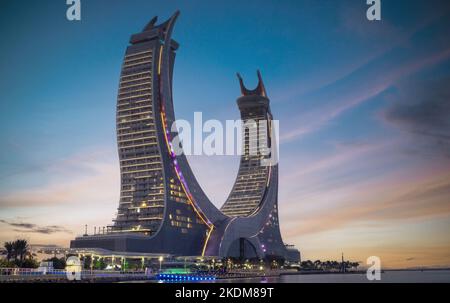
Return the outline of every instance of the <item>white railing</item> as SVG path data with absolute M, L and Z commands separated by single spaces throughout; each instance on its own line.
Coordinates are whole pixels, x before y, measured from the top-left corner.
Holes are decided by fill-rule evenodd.
M 62 279 L 67 280 L 67 274 L 66 270 L 58 270 L 54 269 L 50 270 L 45 270 L 22 268 L 0 268 L 0 281 L 17 280 L 49 279 L 54 280 Z M 154 276 L 148 272 L 144 271 L 124 271 L 102 270 L 81 270 L 81 279 L 115 278 L 150 278 Z

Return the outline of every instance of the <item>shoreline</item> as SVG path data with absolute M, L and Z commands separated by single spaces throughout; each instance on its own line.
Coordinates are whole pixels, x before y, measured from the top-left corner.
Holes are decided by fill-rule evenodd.
M 73 284 L 82 283 L 130 283 L 143 282 L 141 283 L 151 282 L 158 283 L 156 277 L 136 277 L 132 278 L 128 277 L 99 277 L 94 279 L 90 278 L 83 279 L 79 281 L 70 281 L 61 277 L 60 278 L 40 276 L 41 277 L 16 277 L 9 279 L 0 280 L 0 284 L 17 283 L 75 283 Z M 357 271 L 342 272 L 326 271 L 291 271 L 260 274 L 251 275 L 247 274 L 240 275 L 236 273 L 229 276 L 216 277 L 216 282 L 219 282 L 229 280 L 248 280 L 260 278 L 275 278 L 284 276 L 319 275 L 361 275 L 366 274 L 366 271 L 361 270 Z M 427 272 L 446 271 L 450 271 L 448 268 L 439 268 L 437 269 L 388 269 L 382 270 L 382 273 L 393 272 Z M 196 282 L 190 281 L 192 283 Z

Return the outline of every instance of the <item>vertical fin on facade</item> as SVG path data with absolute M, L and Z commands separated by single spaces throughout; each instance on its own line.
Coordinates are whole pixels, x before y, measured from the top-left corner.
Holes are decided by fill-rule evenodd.
M 239 73 L 237 73 L 237 77 L 238 77 L 240 85 L 241 93 L 243 96 L 252 95 L 257 95 L 265 97 L 267 96 L 265 88 L 260 71 L 258 70 L 257 69 L 258 84 L 256 88 L 252 90 L 247 89 L 245 86 L 243 79 Z
M 160 25 L 162 28 L 164 35 L 164 41 L 170 41 L 171 36 L 172 32 L 175 22 L 178 17 L 180 13 L 181 12 L 177 10 L 167 21 Z

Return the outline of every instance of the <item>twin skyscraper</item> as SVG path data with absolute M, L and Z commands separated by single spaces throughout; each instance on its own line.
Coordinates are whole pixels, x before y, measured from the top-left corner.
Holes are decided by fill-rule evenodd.
M 158 25 L 156 17 L 151 20 L 140 33 L 132 35 L 123 61 L 117 101 L 116 127 L 121 179 L 120 198 L 117 216 L 105 232 L 93 235 L 82 235 L 71 242 L 71 248 L 98 248 L 119 252 L 158 253 L 179 256 L 205 256 L 271 259 L 292 259 L 292 254 L 282 241 L 278 217 L 278 164 L 262 165 L 263 158 L 271 156 L 251 151 L 252 134 L 247 128 L 243 135 L 243 152 L 237 177 L 228 199 L 220 209 L 216 208 L 207 197 L 198 183 L 184 154 L 175 154 L 171 139 L 178 135 L 171 127 L 175 119 L 172 95 L 173 70 L 178 43 L 171 38 L 178 11 L 169 20 Z M 255 90 L 247 89 L 239 75 L 241 94 L 237 101 L 242 120 L 266 121 L 268 131 L 258 139 L 274 145 L 277 140 L 270 131 L 272 118 L 270 103 L 261 76 L 258 71 L 259 84 Z

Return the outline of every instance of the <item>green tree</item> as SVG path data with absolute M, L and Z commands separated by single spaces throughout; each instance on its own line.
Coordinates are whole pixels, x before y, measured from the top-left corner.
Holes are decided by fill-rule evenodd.
M 104 270 L 105 269 L 107 265 L 103 258 L 98 258 L 100 259 L 96 259 L 94 263 L 94 269 L 100 270 Z
M 91 269 L 91 263 L 93 262 L 91 256 L 85 256 L 83 259 L 83 268 L 86 269 Z
M 12 268 L 16 267 L 16 264 L 12 261 L 11 261 L 4 259 L 0 259 L 0 268 Z
M 24 268 L 38 268 L 39 266 L 39 264 L 35 259 L 31 258 L 27 258 L 23 260 L 21 267 Z

